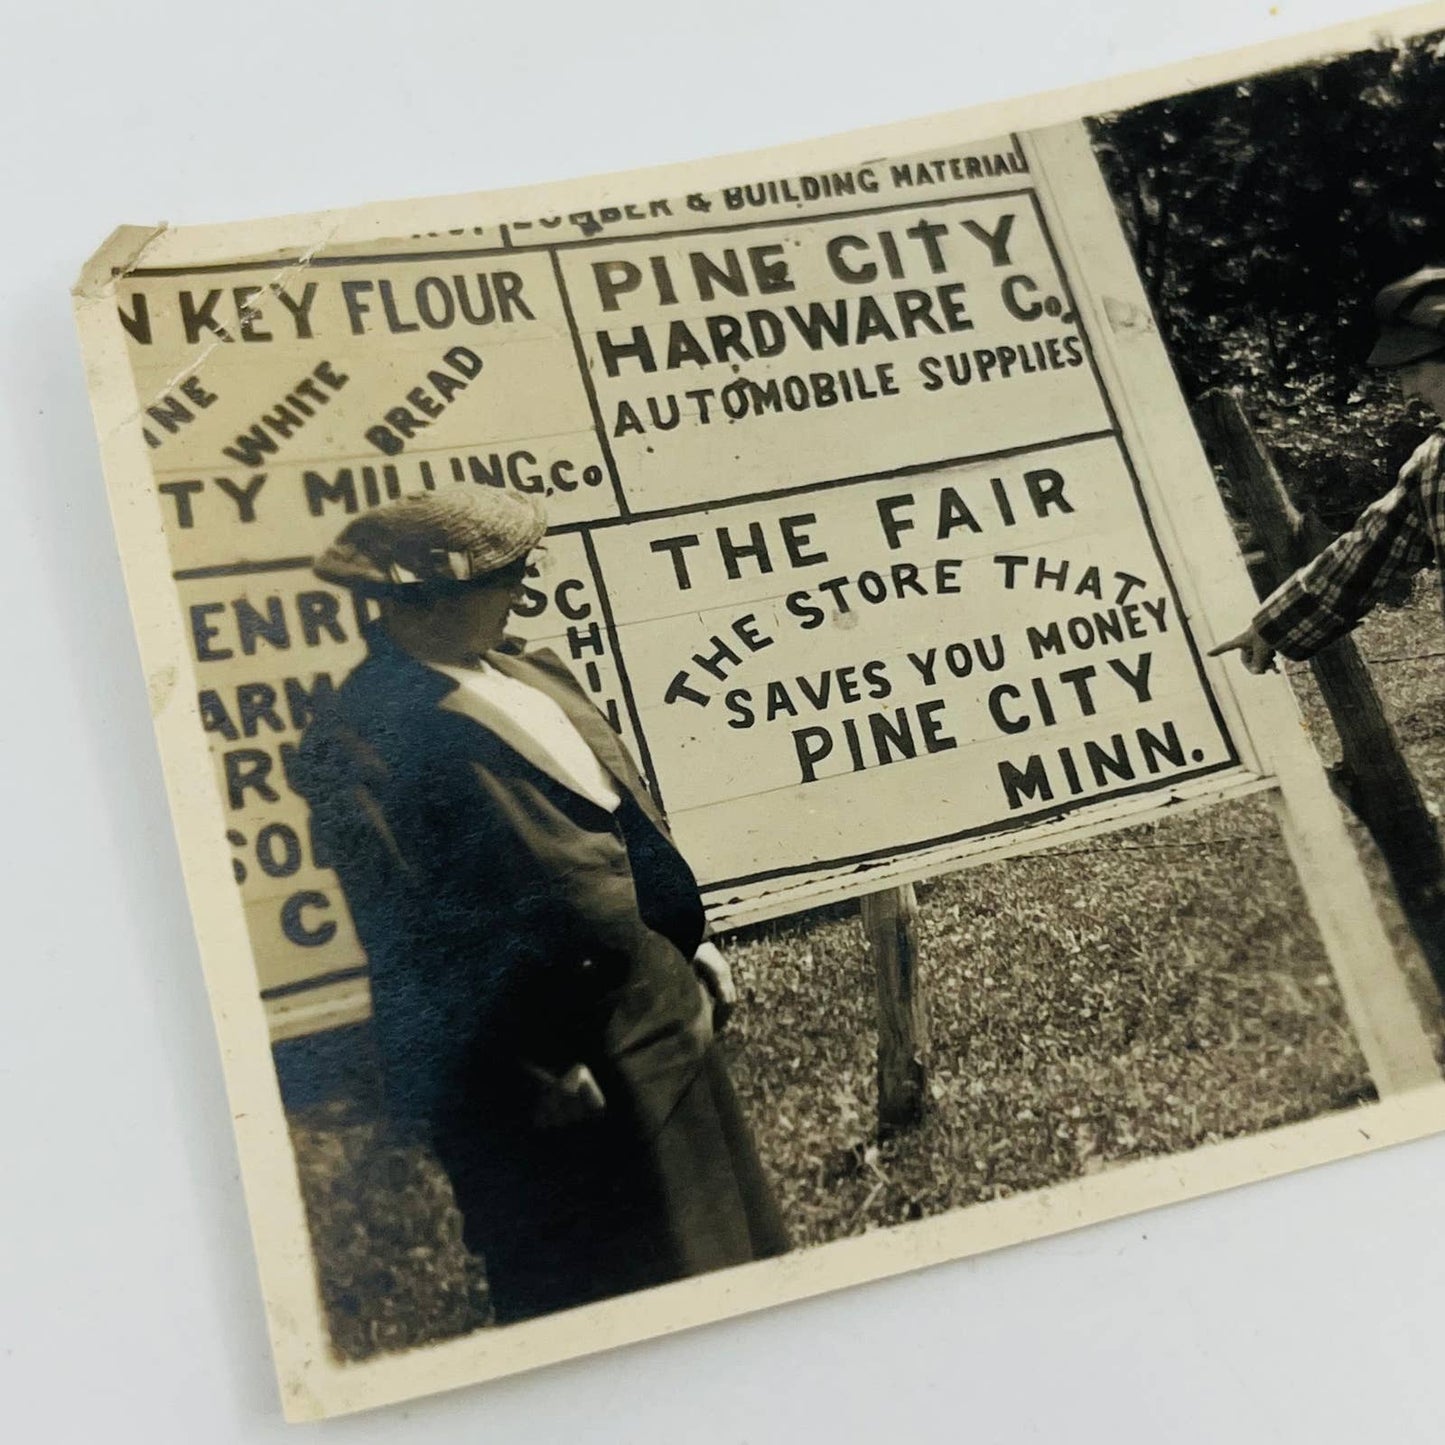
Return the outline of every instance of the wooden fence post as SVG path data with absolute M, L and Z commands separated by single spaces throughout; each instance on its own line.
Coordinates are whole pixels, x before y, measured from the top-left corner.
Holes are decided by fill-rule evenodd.
M 1320 652 L 1310 663 L 1340 739 L 1343 760 L 1338 791 L 1369 831 L 1384 858 L 1402 908 L 1439 989 L 1445 997 L 1445 861 L 1438 832 L 1401 750 L 1367 667 L 1352 640 L 1346 637 Z M 1278 474 L 1233 393 L 1215 389 L 1204 396 L 1196 409 L 1196 420 L 1207 446 L 1234 486 L 1253 535 L 1263 549 L 1270 589 L 1315 555 L 1332 539 L 1317 518 L 1302 516 L 1291 501 Z
M 908 884 L 863 896 L 859 905 L 876 981 L 878 1000 L 878 1113 L 880 1138 L 886 1138 L 921 1121 L 926 1105 L 928 1028 L 925 993 L 919 976 L 918 957 L 917 902 L 913 886 Z

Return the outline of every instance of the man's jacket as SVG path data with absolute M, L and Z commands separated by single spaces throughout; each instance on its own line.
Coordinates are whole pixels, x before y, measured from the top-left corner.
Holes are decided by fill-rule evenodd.
M 388 1102 L 396 1117 L 430 1124 L 467 1122 L 504 1129 L 521 1126 L 530 1108 L 528 1064 L 555 1071 L 586 1062 L 608 1089 L 622 1087 L 645 1132 L 656 1130 L 696 1074 L 710 1039 L 710 1007 L 689 963 L 705 931 L 697 884 L 622 744 L 555 655 L 508 642 L 486 661 L 549 695 L 560 705 L 616 783 L 623 800 L 615 815 L 582 797 L 491 731 L 453 680 L 413 659 L 374 627 L 368 634 L 369 654 L 329 699 L 298 747 L 290 779 L 310 804 L 319 860 L 337 871 L 368 958 L 375 1024 Z
M 1306 660 L 1351 630 L 1388 590 L 1445 555 L 1445 429 L 1436 428 L 1401 467 L 1395 487 L 1363 512 L 1354 525 L 1282 584 L 1265 601 L 1255 619 L 1254 628 L 1272 649 L 1294 660 Z

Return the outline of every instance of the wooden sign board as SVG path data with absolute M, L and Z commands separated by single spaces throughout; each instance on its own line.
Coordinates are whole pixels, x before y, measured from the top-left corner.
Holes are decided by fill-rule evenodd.
M 1249 789 L 1265 778 L 1228 675 L 1206 668 L 1192 625 L 1195 598 L 1241 595 L 1238 559 L 1081 128 L 1067 127 L 816 176 L 362 250 L 183 267 L 132 267 L 117 289 L 155 486 L 260 980 L 280 1036 L 365 1015 L 364 962 L 334 878 L 312 854 L 304 807 L 286 785 L 285 757 L 320 697 L 360 659 L 362 618 L 350 597 L 317 581 L 308 565 L 350 516 L 393 497 L 453 486 L 507 486 L 542 497 L 552 526 L 514 625 L 566 658 L 640 761 L 722 925 L 784 913 Z

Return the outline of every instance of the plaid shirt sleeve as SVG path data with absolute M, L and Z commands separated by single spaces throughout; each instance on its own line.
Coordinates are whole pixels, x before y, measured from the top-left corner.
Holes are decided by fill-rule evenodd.
M 1253 623 L 1256 631 L 1272 649 L 1291 659 L 1305 660 L 1352 629 L 1392 583 L 1414 574 L 1433 560 L 1435 554 L 1427 521 L 1445 472 L 1445 434 L 1436 431 L 1409 458 L 1391 491 L 1367 508 L 1352 527 L 1289 578 L 1263 604 Z

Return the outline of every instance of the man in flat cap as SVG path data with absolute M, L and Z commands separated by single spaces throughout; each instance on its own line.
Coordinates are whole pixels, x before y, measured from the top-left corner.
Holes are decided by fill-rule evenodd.
M 508 491 L 465 485 L 383 506 L 353 520 L 314 566 L 320 578 L 378 599 L 380 619 L 367 630 L 368 656 L 345 680 L 299 744 L 292 780 L 310 803 L 318 845 L 339 876 L 369 961 L 375 1031 L 392 1115 L 422 1127 L 453 1184 L 468 1248 L 483 1258 L 496 1320 L 510 1322 L 786 1250 L 787 1238 L 713 1037 L 714 1018 L 731 1000 L 731 979 L 706 930 L 696 882 L 624 747 L 554 653 L 526 650 L 503 631 L 545 521 L 532 500 Z
M 1365 510 L 1355 524 L 1273 592 L 1244 631 L 1213 649 L 1212 656 L 1238 649 L 1248 670 L 1259 674 L 1271 667 L 1276 654 L 1303 661 L 1351 630 L 1394 583 L 1445 556 L 1445 431 L 1438 426 L 1406 461 L 1392 490 Z M 1375 311 L 1381 330 L 1368 364 L 1394 370 L 1406 400 L 1419 397 L 1439 417 L 1445 417 L 1445 267 L 1427 267 L 1385 287 L 1376 298 Z

